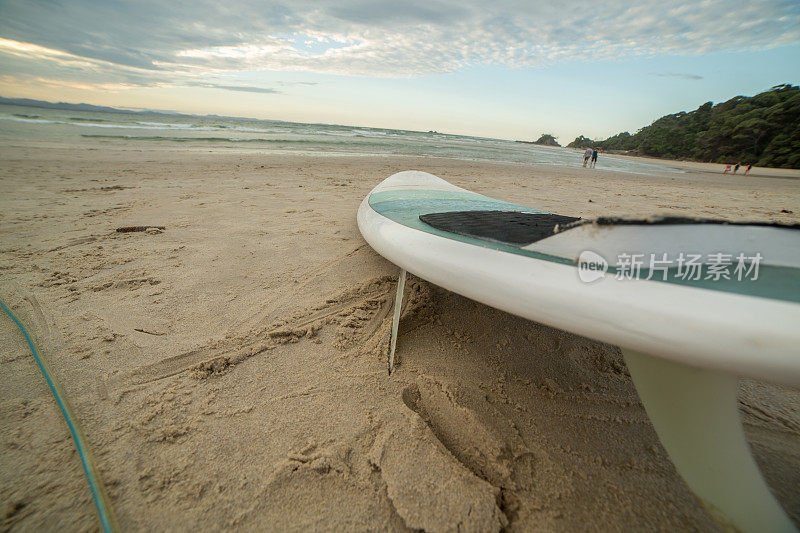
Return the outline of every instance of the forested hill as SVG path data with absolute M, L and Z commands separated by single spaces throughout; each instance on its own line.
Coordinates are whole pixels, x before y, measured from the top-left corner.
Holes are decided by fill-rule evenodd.
M 633 154 L 676 159 L 686 159 L 709 162 L 753 164 L 759 166 L 790 168 L 800 168 L 800 87 L 785 84 L 751 97 L 738 96 L 716 105 L 709 101 L 692 112 L 682 112 L 662 117 L 634 134 L 623 132 L 602 141 L 594 141 L 582 136 L 575 139 L 568 147 L 584 148 L 590 146 L 596 147 L 602 151 L 629 151 Z

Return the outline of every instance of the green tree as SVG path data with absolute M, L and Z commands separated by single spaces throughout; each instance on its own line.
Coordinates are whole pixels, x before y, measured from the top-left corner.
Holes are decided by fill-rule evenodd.
M 568 144 L 567 147 L 572 148 L 586 148 L 591 147 L 597 144 L 597 141 L 595 141 L 582 135 L 575 138 L 575 140 Z
M 583 136 L 579 136 L 567 146 L 581 148 L 594 145 L 603 150 L 624 150 L 643 155 L 724 163 L 741 162 L 773 167 L 800 168 L 800 88 L 789 84 L 783 84 L 751 97 L 739 96 L 715 105 L 708 101 L 693 111 L 676 113 L 662 117 L 632 135 L 627 132 L 620 133 L 602 141 L 593 141 Z

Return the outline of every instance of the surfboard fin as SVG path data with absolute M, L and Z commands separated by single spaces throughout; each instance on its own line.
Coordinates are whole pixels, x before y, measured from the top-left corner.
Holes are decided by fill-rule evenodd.
M 623 355 L 639 395 L 660 440 L 680 474 L 713 518 L 721 525 L 745 532 L 766 531 L 797 531 L 792 522 L 771 493 L 752 456 L 744 434 L 738 411 L 738 377 L 690 366 L 623 348 Z
M 401 269 L 398 279 L 397 288 L 395 299 L 394 311 L 391 330 L 389 357 L 389 365 L 388 369 L 390 375 L 393 370 L 395 353 L 399 327 L 399 323 L 402 307 L 406 277 L 406 270 Z

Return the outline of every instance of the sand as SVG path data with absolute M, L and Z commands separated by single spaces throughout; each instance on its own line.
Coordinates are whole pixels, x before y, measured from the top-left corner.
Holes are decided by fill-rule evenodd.
M 511 316 L 410 277 L 394 374 L 386 375 L 386 347 L 397 268 L 375 254 L 359 235 L 354 215 L 362 198 L 377 182 L 399 170 L 420 169 L 493 197 L 576 216 L 673 214 L 800 222 L 800 174 L 754 168 L 753 177 L 721 176 L 719 166 L 674 163 L 690 172 L 654 176 L 430 158 L 294 154 L 250 151 L 9 145 L 0 147 L 0 294 L 25 322 L 68 393 L 93 450 L 122 528 L 129 530 L 425 530 L 429 531 L 566 530 L 715 530 L 715 526 L 676 473 L 645 414 L 617 348 Z M 95 530 L 99 525 L 71 438 L 21 336 L 6 318 L 0 319 L 0 491 L 3 530 Z M 800 524 L 800 392 L 748 381 L 742 387 L 741 410 L 748 437 L 772 490 L 795 521 Z M 115 227 L 164 226 L 164 230 L 116 234 Z

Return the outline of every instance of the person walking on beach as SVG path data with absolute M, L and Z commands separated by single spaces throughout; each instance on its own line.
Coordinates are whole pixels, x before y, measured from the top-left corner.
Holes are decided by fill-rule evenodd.
M 748 164 L 744 172 L 744 175 L 748 175 L 752 167 L 752 164 Z
M 731 165 L 726 165 L 723 171 L 723 174 L 726 174 L 731 171 Z
M 593 153 L 592 148 L 587 148 L 584 153 L 583 166 L 584 167 L 586 167 L 589 160 Z
M 734 176 L 740 167 L 741 166 L 739 162 L 737 162 L 733 169 Z
M 598 151 L 595 147 L 592 152 L 591 159 L 591 168 L 595 168 L 596 166 L 597 159 L 598 155 Z

